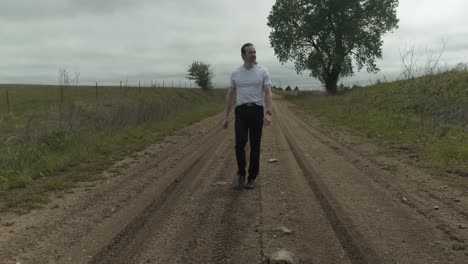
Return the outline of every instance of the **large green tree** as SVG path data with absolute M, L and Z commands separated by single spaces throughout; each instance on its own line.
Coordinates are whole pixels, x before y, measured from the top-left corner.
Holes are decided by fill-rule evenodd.
M 397 28 L 398 22 L 396 11 L 398 0 L 277 0 L 268 18 L 268 26 L 272 28 L 270 35 L 270 42 L 276 55 L 282 63 L 289 61 L 294 62 L 297 73 L 310 69 L 310 75 L 320 80 L 325 86 L 328 93 L 337 94 L 337 82 L 339 78 L 353 76 L 353 63 L 360 71 L 365 65 L 368 72 L 379 72 L 375 61 L 382 58 L 382 36 L 387 32 Z
M 212 81 L 212 80 L 214 76 L 213 70 L 210 68 L 210 64 L 205 63 L 201 61 L 196 61 L 194 62 L 188 66 L 188 72 L 186 78 L 190 80 L 194 80 L 197 85 L 203 89 L 208 89 L 213 88 Z

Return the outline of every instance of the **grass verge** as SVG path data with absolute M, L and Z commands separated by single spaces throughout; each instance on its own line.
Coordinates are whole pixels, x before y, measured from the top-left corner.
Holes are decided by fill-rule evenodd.
M 123 128 L 111 134 L 103 132 L 95 134 L 77 133 L 69 134 L 59 131 L 41 136 L 37 141 L 26 144 L 14 151 L 17 153 L 4 153 L 2 159 L 22 157 L 20 162 L 16 161 L 16 167 L 10 167 L 9 171 L 3 170 L 0 180 L 0 210 L 5 211 L 27 212 L 31 209 L 39 207 L 46 203 L 51 192 L 66 191 L 75 186 L 78 182 L 95 180 L 101 172 L 110 166 L 112 162 L 144 148 L 144 147 L 173 132 L 221 111 L 222 107 L 222 102 L 212 102 L 200 106 L 191 111 L 161 121 L 145 123 L 135 126 Z
M 303 92 L 286 95 L 286 98 L 293 102 L 306 112 L 335 125 L 350 128 L 356 133 L 388 146 L 393 146 L 387 151 L 404 150 L 408 154 L 406 158 L 412 157 L 417 159 L 420 166 L 427 168 L 435 175 L 455 174 L 468 178 L 468 72 L 456 72 L 452 71 L 437 75 L 423 77 L 411 80 L 388 83 L 381 83 L 367 87 L 356 87 L 340 96 L 328 96 L 315 92 Z

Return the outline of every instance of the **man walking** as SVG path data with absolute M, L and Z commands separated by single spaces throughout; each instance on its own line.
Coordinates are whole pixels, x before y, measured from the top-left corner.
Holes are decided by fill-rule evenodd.
M 255 188 L 255 181 L 258 175 L 259 169 L 260 147 L 263 124 L 269 125 L 271 121 L 272 112 L 272 104 L 271 83 L 267 69 L 256 64 L 256 50 L 253 44 L 247 43 L 241 47 L 241 54 L 244 64 L 231 73 L 230 86 L 227 95 L 223 126 L 226 129 L 229 123 L 228 118 L 231 110 L 234 94 L 236 92 L 235 123 L 235 147 L 238 170 L 237 174 L 238 178 L 236 189 L 241 190 L 244 186 L 246 175 L 246 169 L 245 146 L 248 139 L 250 143 L 250 158 L 246 188 L 251 189 Z

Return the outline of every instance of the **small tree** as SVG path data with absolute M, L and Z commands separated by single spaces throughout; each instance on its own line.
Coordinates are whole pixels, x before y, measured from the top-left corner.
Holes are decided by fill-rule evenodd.
M 292 91 L 291 87 L 288 85 L 285 90 L 286 91 Z
M 294 89 L 294 91 L 299 91 L 299 89 L 297 85 Z
M 186 77 L 186 78 L 190 80 L 194 80 L 196 84 L 204 90 L 213 88 L 212 81 L 214 74 L 209 64 L 199 61 L 194 61 L 188 68 L 188 73 Z

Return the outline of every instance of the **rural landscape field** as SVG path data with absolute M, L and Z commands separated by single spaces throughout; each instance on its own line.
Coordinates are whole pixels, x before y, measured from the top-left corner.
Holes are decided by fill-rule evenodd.
M 401 81 L 352 90 L 338 97 L 330 97 L 314 92 L 291 93 L 277 92 L 274 96 L 275 123 L 265 129 L 262 158 L 260 187 L 252 192 L 233 190 L 235 163 L 233 135 L 221 129 L 221 114 L 225 90 L 202 91 L 176 88 L 135 90 L 121 96 L 119 87 L 101 89 L 109 95 L 96 101 L 94 86 L 70 89 L 64 113 L 63 130 L 55 131 L 59 125 L 56 98 L 57 87 L 2 87 L 4 100 L 6 88 L 10 91 L 11 112 L 2 111 L 2 207 L 1 231 L 2 258 L 7 263 L 87 263 L 219 263 L 230 261 L 237 263 L 258 263 L 270 252 L 283 248 L 292 251 L 306 263 L 389 263 L 393 260 L 403 263 L 431 263 L 438 259 L 441 263 L 463 263 L 466 257 L 466 217 L 468 182 L 466 175 L 466 119 L 456 119 L 467 109 L 450 102 L 453 117 L 438 125 L 430 123 L 427 130 L 418 128 L 418 112 L 404 111 L 393 102 L 410 83 Z M 449 78 L 454 86 L 467 87 L 467 72 L 452 72 L 434 78 Z M 367 105 L 354 97 L 384 97 L 393 108 L 388 109 L 383 104 Z M 347 124 L 348 116 L 363 108 L 368 115 L 358 114 L 363 119 Z M 453 98 L 466 108 L 466 89 L 462 88 Z M 442 102 L 447 95 L 430 92 L 427 99 Z M 404 104 L 418 104 L 418 97 L 408 97 Z M 44 90 L 34 101 L 25 95 Z M 34 107 L 34 111 L 23 111 L 22 104 Z M 435 120 L 435 114 L 428 110 L 428 120 Z M 347 104 L 329 103 L 343 99 Z M 52 99 L 40 98 L 47 93 Z M 431 153 L 433 147 L 440 152 Z
M 80 3 L 68 0 L 61 5 L 41 7 L 29 0 L 29 8 L 13 2 L 0 4 L 0 18 L 9 29 L 3 32 L 15 41 L 11 46 L 0 42 L 0 52 L 6 60 L 0 67 L 0 264 L 73 263 L 132 263 L 341 264 L 389 264 L 468 263 L 468 52 L 463 43 L 463 28 L 452 28 L 454 34 L 438 50 L 419 51 L 417 45 L 402 48 L 405 37 L 424 40 L 438 29 L 435 21 L 430 32 L 425 30 L 428 19 L 413 13 L 414 4 L 407 0 L 358 1 L 270 0 L 260 3 L 241 0 L 239 8 L 212 0 L 191 4 L 176 0 L 172 4 L 141 0 L 131 4 L 120 2 Z M 260 170 L 252 188 L 241 182 L 238 158 L 241 107 L 262 109 Z M 444 8 L 428 0 L 425 12 L 437 12 L 441 25 L 455 25 L 453 21 L 465 18 L 455 11 L 468 6 L 461 1 L 449 0 Z M 248 167 L 255 135 L 250 127 L 245 152 Z M 183 9 L 193 29 L 173 19 Z M 21 28 L 39 40 L 28 42 L 16 33 Z M 206 18 L 199 12 L 212 9 L 214 17 Z M 237 13 L 251 18 L 251 22 L 238 19 Z M 237 72 L 247 74 L 238 81 Z M 38 14 L 25 12 L 33 7 Z M 73 24 L 73 31 L 63 29 Z

